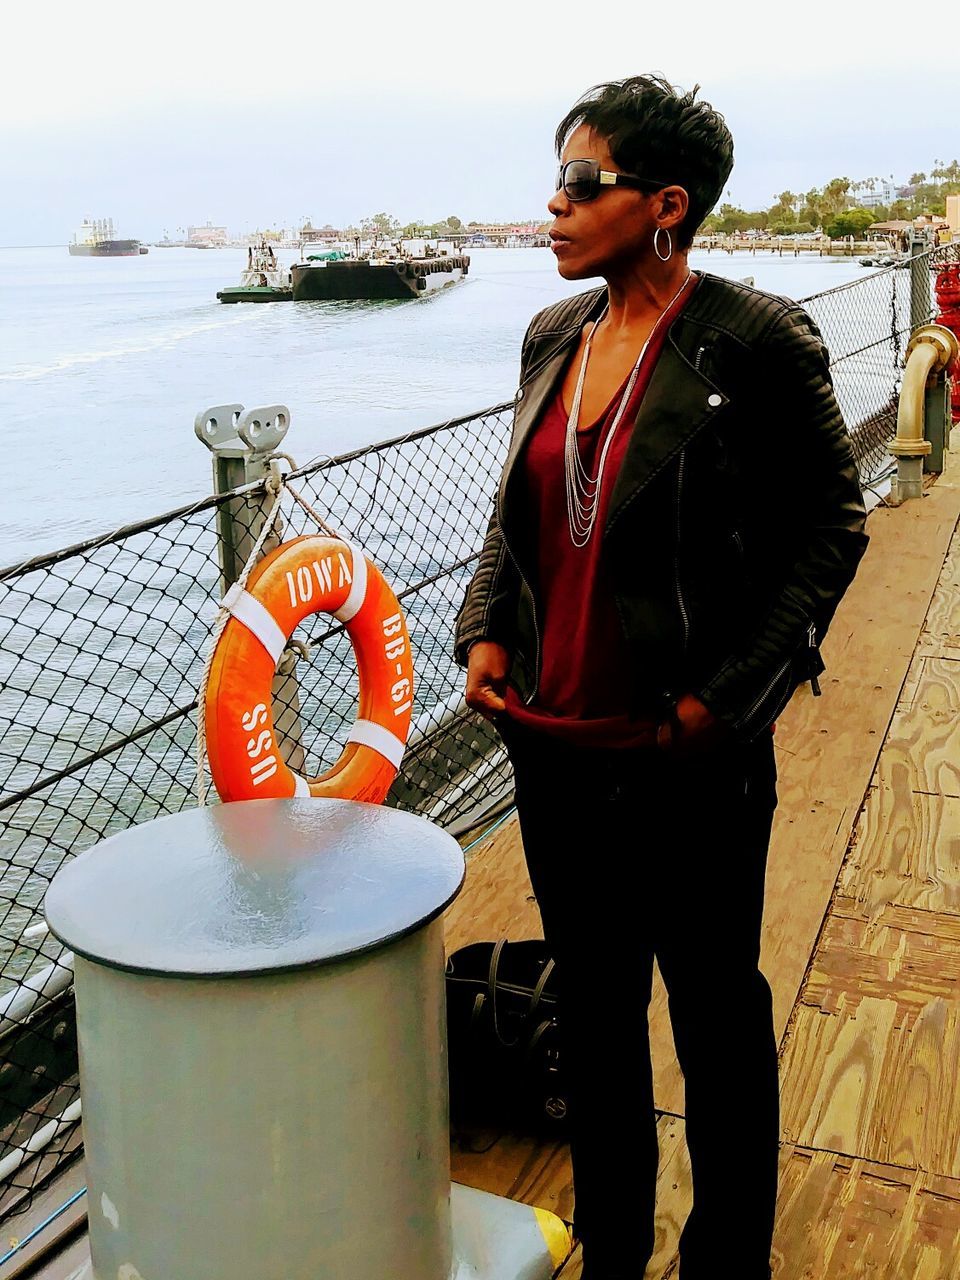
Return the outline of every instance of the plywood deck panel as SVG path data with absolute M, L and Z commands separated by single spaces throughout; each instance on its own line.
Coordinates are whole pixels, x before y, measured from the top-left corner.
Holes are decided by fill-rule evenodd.
M 559 1141 L 539 1141 L 526 1135 L 489 1133 L 471 1135 L 469 1147 L 458 1139 L 451 1147 L 451 1174 L 455 1181 L 546 1209 L 571 1223 L 573 1210 L 572 1176 L 567 1143 Z
M 771 1261 L 775 1280 L 941 1280 L 956 1280 L 960 1230 L 960 1181 L 919 1170 L 910 1170 L 784 1141 L 781 1148 L 777 1216 Z M 675 1280 L 677 1273 L 676 1241 L 692 1202 L 689 1167 L 682 1120 L 663 1118 L 659 1126 L 662 1156 L 659 1175 L 655 1252 L 640 1280 Z M 578 1249 L 560 1271 L 558 1280 L 581 1280 L 581 1259 Z M 736 1276 L 735 1260 L 717 1272 Z
M 960 796 L 960 653 L 953 658 L 920 655 L 918 669 L 913 674 L 916 680 L 909 703 L 898 709 L 881 755 L 878 776 L 881 785 L 932 794 Z
M 517 820 L 514 815 L 467 854 L 465 883 L 461 892 L 444 917 L 445 942 L 448 953 L 472 942 L 507 937 L 514 940 L 543 937 L 539 913 L 525 865 Z
M 904 1171 L 895 1167 L 829 1151 L 785 1144 L 781 1151 L 779 1200 L 773 1266 L 775 1277 L 809 1277 L 816 1280 L 864 1277 L 886 1280 L 951 1280 L 956 1275 L 957 1241 L 960 1228 L 960 1182 L 915 1170 Z

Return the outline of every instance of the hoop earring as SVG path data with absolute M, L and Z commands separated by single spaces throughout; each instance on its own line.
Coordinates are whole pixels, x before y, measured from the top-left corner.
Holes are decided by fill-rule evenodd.
M 669 230 L 659 226 L 654 233 L 653 242 L 654 249 L 659 259 L 664 262 L 669 261 L 672 256 L 673 250 L 672 241 Z M 658 239 L 661 232 L 666 233 L 668 247 L 668 251 L 665 256 L 660 253 Z

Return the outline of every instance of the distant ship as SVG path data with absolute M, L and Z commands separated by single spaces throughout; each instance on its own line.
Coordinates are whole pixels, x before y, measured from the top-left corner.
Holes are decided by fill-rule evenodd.
M 74 234 L 72 242 L 67 246 L 71 256 L 88 256 L 109 257 L 136 256 L 149 251 L 136 240 L 115 238 L 113 219 L 89 219 L 85 219 L 80 227 Z

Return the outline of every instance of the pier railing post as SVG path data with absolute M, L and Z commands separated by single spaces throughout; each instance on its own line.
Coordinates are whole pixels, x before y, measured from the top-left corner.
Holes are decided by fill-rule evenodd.
M 929 321 L 932 314 L 928 244 L 924 236 L 914 229 L 911 233 L 909 246 L 910 264 L 910 324 L 912 333 Z
M 924 413 L 925 427 L 925 436 L 931 445 L 931 451 L 924 459 L 924 472 L 942 474 L 944 467 L 944 452 L 949 448 L 949 433 L 951 425 L 949 381 L 944 370 L 939 370 L 935 376 L 929 380 L 925 389 Z
M 237 495 L 222 504 L 217 510 L 218 548 L 221 571 L 221 594 L 225 593 L 240 575 L 273 504 L 273 496 L 262 483 L 270 473 L 270 456 L 280 447 L 289 425 L 290 413 L 284 405 L 245 410 L 241 404 L 229 404 L 203 410 L 195 419 L 195 434 L 212 452 L 214 491 L 220 495 L 249 484 L 258 486 L 250 492 Z M 282 654 L 273 680 L 274 722 L 282 756 L 290 769 L 301 774 L 304 766 L 296 651 L 288 647 Z M 279 522 L 264 544 L 263 555 L 279 545 L 282 526 Z

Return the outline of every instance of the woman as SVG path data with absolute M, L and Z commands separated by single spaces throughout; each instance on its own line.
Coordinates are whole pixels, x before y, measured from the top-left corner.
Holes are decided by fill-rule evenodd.
M 525 856 L 562 988 L 562 1028 L 570 1077 L 576 1236 L 583 1242 L 584 1280 L 636 1280 L 653 1250 L 658 1149 L 646 1015 L 655 956 L 666 986 L 675 1043 L 685 1082 L 685 1132 L 692 1162 L 694 1205 L 680 1238 L 680 1280 L 704 1280 L 724 1268 L 743 1280 L 768 1277 L 777 1187 L 779 1123 L 777 1050 L 769 985 L 758 967 L 766 858 L 776 794 L 772 723 L 798 684 L 823 670 L 817 647 L 865 549 L 864 510 L 856 470 L 817 328 L 804 310 L 785 299 L 688 268 L 693 233 L 721 195 L 732 167 L 732 139 L 721 115 L 657 76 L 639 76 L 591 89 L 560 122 L 552 246 L 564 280 L 601 277 L 607 284 L 557 303 L 534 317 L 523 344 L 513 437 L 480 559 L 457 620 L 456 657 L 467 668 L 466 701 L 498 727 L 512 763 Z

